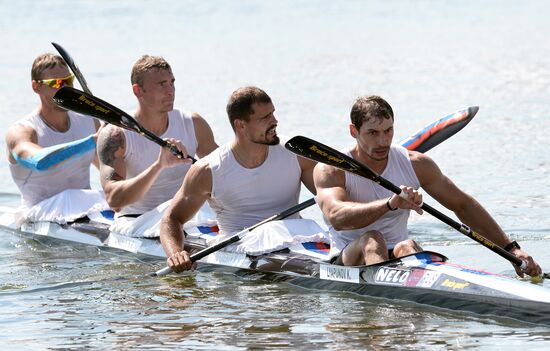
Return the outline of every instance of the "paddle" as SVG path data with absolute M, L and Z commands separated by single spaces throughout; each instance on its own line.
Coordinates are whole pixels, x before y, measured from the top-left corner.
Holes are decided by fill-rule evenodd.
M 377 174 L 367 166 L 344 154 L 334 149 L 323 144 L 303 136 L 296 136 L 288 141 L 284 146 L 290 151 L 300 156 L 338 168 L 371 180 L 392 192 L 402 197 L 405 196 L 401 189 L 386 179 Z M 421 208 L 443 222 L 465 235 L 481 244 L 522 269 L 526 268 L 527 264 L 520 259 L 469 228 L 468 226 L 457 222 L 423 202 Z
M 311 198 L 282 212 L 265 219 L 247 228 L 212 246 L 206 248 L 190 256 L 190 260 L 194 262 L 208 255 L 242 239 L 247 234 L 251 231 L 264 224 L 273 221 L 283 219 L 302 210 L 315 204 L 315 198 Z M 152 276 L 163 276 L 172 272 L 171 267 L 166 267 L 150 274 Z
M 88 87 L 86 81 L 84 77 L 77 66 L 72 58 L 66 50 L 60 45 L 54 42 L 50 43 L 53 45 L 67 64 L 77 79 L 81 86 L 84 91 L 89 94 L 92 94 L 90 89 Z
M 142 126 L 130 115 L 107 102 L 100 99 L 90 94 L 68 86 L 64 86 L 57 91 L 53 98 L 55 103 L 60 107 L 83 114 L 92 116 L 103 121 L 138 133 L 161 146 L 169 149 L 174 154 L 181 158 L 185 156 L 173 145 L 160 138 Z M 194 162 L 196 161 L 192 156 L 187 156 Z
M 456 133 L 466 126 L 471 121 L 480 108 L 476 106 L 472 106 L 467 108 L 460 110 L 439 119 L 427 125 L 426 126 L 399 143 L 400 144 L 410 150 L 414 150 L 423 153 L 429 150 Z
M 478 107 L 470 107 L 470 108 L 458 111 L 429 124 L 400 143 L 410 150 L 422 150 L 424 153 L 456 133 L 469 123 L 478 111 Z M 270 221 L 275 220 L 282 219 L 311 205 L 316 201 L 312 198 L 285 211 L 280 214 L 269 218 L 253 226 L 238 233 L 224 241 L 200 251 L 189 258 L 194 262 L 239 240 L 247 233 L 261 225 Z M 168 274 L 172 271 L 168 266 L 158 271 L 150 274 L 150 276 L 162 276 Z

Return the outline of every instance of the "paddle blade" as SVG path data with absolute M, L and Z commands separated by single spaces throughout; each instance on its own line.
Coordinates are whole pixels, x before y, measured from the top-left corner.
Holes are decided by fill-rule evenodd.
M 168 143 L 140 125 L 132 116 L 112 105 L 92 95 L 79 90 L 72 87 L 64 86 L 57 91 L 53 98 L 54 102 L 59 106 L 63 108 L 94 117 L 107 123 L 136 132 L 161 146 L 169 149 L 172 153 L 180 158 L 185 157 L 179 149 L 173 145 Z M 194 162 L 196 161 L 192 156 L 187 157 Z
M 141 128 L 133 118 L 125 112 L 106 102 L 92 95 L 68 86 L 64 86 L 57 91 L 53 98 L 55 103 L 59 106 L 63 108 L 94 117 L 98 119 L 114 125 L 141 133 Z
M 466 109 L 460 110 L 437 120 L 429 124 L 401 142 L 398 143 L 410 150 L 413 150 L 424 153 L 447 139 L 462 129 L 471 121 L 478 111 L 479 107 L 473 106 Z
M 300 156 L 322 163 L 356 174 L 366 177 L 372 180 L 377 181 L 379 177 L 376 173 L 352 158 L 334 149 L 319 142 L 303 136 L 295 136 L 288 141 L 285 146 L 288 150 Z
M 60 45 L 54 42 L 50 43 L 53 45 L 63 59 L 67 64 L 77 79 L 82 88 L 86 93 L 91 94 L 91 92 L 87 85 L 87 83 L 83 75 L 74 61 L 67 51 Z

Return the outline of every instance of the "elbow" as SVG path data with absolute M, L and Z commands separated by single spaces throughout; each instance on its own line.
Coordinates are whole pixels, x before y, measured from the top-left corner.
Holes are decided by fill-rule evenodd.
M 340 214 L 339 216 L 339 211 L 331 211 L 327 213 L 326 212 L 325 216 L 328 222 L 334 229 L 334 230 L 339 231 L 347 229 L 344 225 L 344 221 L 342 221 Z
M 124 207 L 121 203 L 120 199 L 115 193 L 107 191 L 105 191 L 106 202 L 107 202 L 109 206 L 113 211 L 118 212 Z
M 161 242 L 165 241 L 180 232 L 184 224 L 181 220 L 172 209 L 171 207 L 168 207 L 165 212 L 161 219 L 160 224 L 160 238 Z
M 329 221 L 329 222 L 334 229 L 334 230 L 339 231 L 345 230 L 346 228 L 338 221 Z

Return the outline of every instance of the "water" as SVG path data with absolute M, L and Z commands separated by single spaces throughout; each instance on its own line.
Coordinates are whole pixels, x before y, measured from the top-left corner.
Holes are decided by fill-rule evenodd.
M 2 131 L 35 107 L 37 100 L 30 87 L 29 71 L 33 58 L 44 51 L 54 52 L 51 41 L 62 44 L 77 62 L 94 94 L 129 112 L 136 106 L 129 84 L 130 67 L 141 54 L 163 55 L 171 64 L 177 80 L 176 106 L 197 111 L 209 121 L 220 144 L 233 138 L 224 109 L 229 93 L 241 85 L 254 84 L 266 90 L 274 100 L 281 135 L 305 135 L 340 149 L 352 141 L 347 131 L 349 109 L 358 94 L 377 93 L 392 103 L 396 116 L 396 140 L 400 139 L 438 117 L 467 106 L 480 105 L 479 113 L 467 128 L 429 153 L 447 175 L 484 205 L 508 233 L 512 234 L 549 272 L 550 256 L 546 247 L 550 232 L 550 194 L 550 160 L 545 147 L 550 128 L 550 43 L 547 39 L 550 5 L 543 1 L 489 1 L 477 2 L 439 1 L 314 1 L 306 2 L 276 1 L 150 2 L 128 1 L 109 2 L 60 0 L 47 2 L 1 1 L 0 39 L 2 43 L 0 111 Z M 525 346 L 534 349 L 547 349 L 550 336 L 547 329 L 526 324 L 344 294 L 303 290 L 289 285 L 219 272 L 201 271 L 170 279 L 141 278 L 143 274 L 160 267 L 158 263 L 82 246 L 56 243 L 41 244 L 0 232 L 0 345 L 2 349 L 248 349 L 386 349 L 514 349 Z M 414 238 L 458 262 L 512 275 L 511 265 L 426 215 L 411 218 Z M 9 175 L 6 159 L 0 159 L 0 205 L 18 203 L 18 192 Z M 306 215 L 319 219 L 319 211 L 307 210 Z M 100 185 L 94 172 L 94 188 Z

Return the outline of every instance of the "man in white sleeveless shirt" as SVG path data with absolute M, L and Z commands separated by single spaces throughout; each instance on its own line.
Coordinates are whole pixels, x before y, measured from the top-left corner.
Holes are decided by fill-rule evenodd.
M 407 150 L 399 145 L 392 144 L 394 118 L 391 106 L 383 99 L 377 96 L 365 96 L 357 99 L 351 110 L 351 123 L 349 127 L 351 136 L 356 139 L 356 144 L 347 151 L 348 155 L 366 165 L 385 178 L 395 184 L 399 184 L 408 197 L 408 202 L 372 181 L 320 163 L 314 168 L 314 179 L 318 202 L 329 226 L 331 238 L 331 250 L 335 257 L 334 263 L 344 265 L 356 265 L 371 264 L 421 251 L 421 247 L 414 241 L 408 238 L 407 222 L 411 208 L 421 214 L 422 195 L 417 191 L 421 187 L 436 200 L 455 213 L 458 218 L 473 229 L 526 262 L 528 266 L 524 273 L 534 276 L 541 274 L 541 267 L 514 241 L 510 240 L 493 218 L 476 200 L 462 191 L 447 177 L 441 171 L 432 159 L 421 153 Z M 523 277 L 523 272 L 515 266 L 517 274 Z
M 31 70 L 32 88 L 40 100 L 39 108 L 9 128 L 6 138 L 9 165 L 12 176 L 21 193 L 23 206 L 30 208 L 69 189 L 90 189 L 90 166 L 93 162 L 97 167 L 96 142 L 96 132 L 100 124 L 89 117 L 66 111 L 55 104 L 52 98 L 58 89 L 65 85 L 72 86 L 74 78 L 63 59 L 59 56 L 47 53 L 39 56 L 34 60 Z
M 281 144 L 276 130 L 278 122 L 274 114 L 275 109 L 270 97 L 262 90 L 256 87 L 243 87 L 232 93 L 226 108 L 230 122 L 235 134 L 235 138 L 192 166 L 175 198 L 165 213 L 161 222 L 160 234 L 163 247 L 168 257 L 167 263 L 176 273 L 192 267 L 188 252 L 184 251 L 184 238 L 181 226 L 191 219 L 206 200 L 216 213 L 221 233 L 232 233 L 243 229 L 297 204 L 302 183 L 314 194 L 312 174 L 314 162 L 298 157 L 285 149 Z
M 151 210 L 174 196 L 179 188 L 191 164 L 191 160 L 187 158 L 180 159 L 168 150 L 132 131 L 109 125 L 101 131 L 98 142 L 101 181 L 108 203 L 118 216 L 136 217 Z M 186 112 L 174 109 L 175 89 L 175 80 L 170 65 L 161 57 L 144 55 L 134 64 L 131 75 L 132 90 L 139 104 L 134 116 L 141 125 L 156 135 L 174 145 L 186 156 L 190 155 L 202 157 L 208 154 L 217 147 L 211 128 L 201 116 L 194 112 Z

